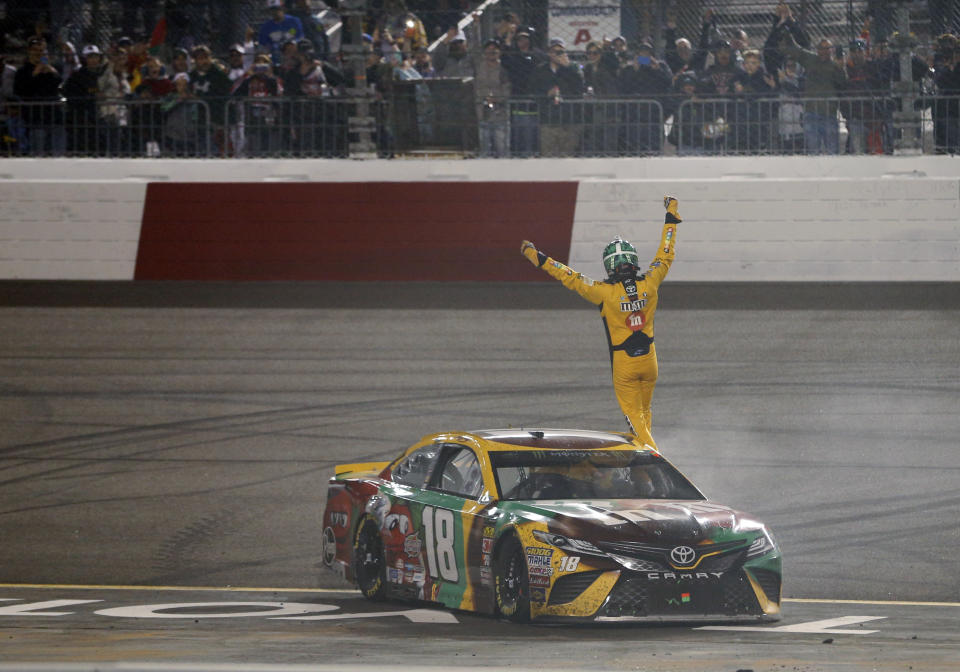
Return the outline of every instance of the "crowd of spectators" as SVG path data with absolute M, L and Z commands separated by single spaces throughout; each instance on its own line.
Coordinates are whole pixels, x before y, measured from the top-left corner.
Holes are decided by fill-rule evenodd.
M 335 7 L 305 0 L 256 0 L 249 14 L 262 19 L 244 26 L 238 35 L 236 15 L 228 19 L 224 7 L 240 10 L 251 2 L 197 1 L 177 3 L 163 15 L 159 2 L 125 2 L 124 24 L 128 7 L 141 9 L 142 30 L 102 43 L 72 41 L 73 17 L 56 26 L 43 12 L 19 39 L 4 35 L 5 46 L 23 44 L 0 55 L 3 88 L 0 97 L 0 153 L 7 155 L 184 155 L 202 154 L 250 156 L 283 152 L 306 155 L 343 154 L 346 134 L 333 132 L 338 124 L 345 128 L 346 114 L 334 104 L 353 86 L 353 75 L 328 36 L 328 29 L 339 22 Z M 377 59 L 368 59 L 368 73 L 381 98 L 389 88 L 387 80 L 400 75 L 392 71 L 417 50 L 426 55 L 427 38 L 425 25 L 399 0 L 374 1 L 364 23 L 364 40 Z M 455 24 L 466 10 L 435 14 Z M 377 77 L 381 64 L 390 66 L 384 78 Z M 432 27 L 440 35 L 446 24 Z M 209 23 L 224 21 L 215 31 Z M 224 34 L 236 38 L 224 44 Z
M 502 12 L 492 24 L 492 34 L 481 35 L 481 21 L 460 21 L 471 13 L 471 5 L 422 18 L 401 0 L 381 0 L 365 19 L 366 83 L 378 99 L 390 99 L 397 82 L 414 80 L 418 106 L 429 108 L 429 89 L 418 82 L 439 78 L 455 78 L 471 82 L 480 156 L 638 155 L 662 152 L 664 139 L 683 153 L 892 153 L 901 59 L 890 51 L 891 36 L 871 35 L 869 23 L 858 38 L 838 46 L 825 37 L 813 44 L 787 4 L 781 2 L 761 45 L 740 28 L 723 36 L 711 11 L 705 13 L 698 36 L 681 35 L 676 17 L 668 12 L 662 34 L 665 46 L 660 54 L 650 39 L 615 36 L 590 42 L 573 56 L 562 38 L 547 39 L 514 12 Z M 20 59 L 3 54 L 3 152 L 12 154 L 189 155 L 200 153 L 235 156 L 275 154 L 336 155 L 344 153 L 347 108 L 333 104 L 354 86 L 355 77 L 306 0 L 258 0 L 262 19 L 225 47 L 212 46 L 161 21 L 164 31 L 118 38 L 109 44 L 75 44 L 41 21 L 27 38 Z M 955 154 L 960 148 L 960 44 L 954 34 L 938 36 L 926 58 L 913 54 L 911 75 L 919 93 L 937 95 L 917 103 L 932 110 L 935 151 Z M 425 139 L 436 119 L 419 109 L 417 122 Z M 390 131 L 381 125 L 375 133 L 381 146 L 390 144 Z M 846 145 L 841 147 L 841 128 L 846 128 Z

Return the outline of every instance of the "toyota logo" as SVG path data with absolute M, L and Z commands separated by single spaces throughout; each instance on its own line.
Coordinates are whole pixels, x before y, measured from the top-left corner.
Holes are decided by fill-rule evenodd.
M 696 555 L 695 551 L 690 546 L 677 546 L 670 551 L 670 558 L 678 565 L 688 565 L 695 559 Z

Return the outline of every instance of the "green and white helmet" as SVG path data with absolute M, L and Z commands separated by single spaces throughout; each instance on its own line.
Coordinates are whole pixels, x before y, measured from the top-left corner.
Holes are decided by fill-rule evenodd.
M 630 243 L 618 235 L 604 248 L 602 259 L 605 271 L 610 278 L 637 268 L 639 260 L 635 247 Z

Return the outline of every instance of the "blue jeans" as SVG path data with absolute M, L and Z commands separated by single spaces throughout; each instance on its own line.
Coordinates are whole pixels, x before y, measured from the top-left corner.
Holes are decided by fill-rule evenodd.
M 66 151 L 66 134 L 65 129 L 61 126 L 28 126 L 28 133 L 29 153 L 34 156 L 63 156 Z
M 836 115 L 830 116 L 805 111 L 803 115 L 803 125 L 806 150 L 806 154 L 839 154 L 839 130 Z
M 481 121 L 479 124 L 479 156 L 484 157 L 498 157 L 502 158 L 508 156 L 507 128 L 506 121 Z
M 535 113 L 525 113 L 523 114 L 512 114 L 510 118 L 510 154 L 514 157 L 529 157 L 539 154 L 538 135 L 539 119 Z

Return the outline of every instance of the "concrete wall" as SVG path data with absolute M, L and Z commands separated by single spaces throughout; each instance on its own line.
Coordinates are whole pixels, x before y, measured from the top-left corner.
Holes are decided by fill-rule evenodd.
M 325 274 L 332 250 L 382 243 L 394 262 L 424 268 L 423 279 L 437 279 L 428 261 L 462 254 L 461 271 L 444 271 L 443 280 L 545 279 L 531 268 L 522 277 L 512 274 L 520 239 L 529 238 L 588 274 L 600 276 L 599 249 L 617 233 L 633 241 L 644 256 L 652 257 L 662 221 L 661 197 L 668 192 L 680 198 L 684 222 L 678 230 L 678 260 L 671 272 L 672 281 L 960 281 L 960 160 L 950 157 L 761 157 L 717 159 L 694 157 L 635 160 L 383 161 L 224 161 L 19 159 L 0 161 L 0 279 L 124 280 L 136 277 L 192 279 L 346 279 Z M 144 231 L 163 246 L 165 258 L 198 261 L 204 273 L 179 275 L 179 271 L 144 274 Z M 238 259 L 236 242 L 255 222 L 270 240 L 271 222 L 287 222 L 285 256 L 279 260 L 268 245 L 249 245 Z M 255 193 L 258 201 L 272 204 L 267 208 L 237 208 L 237 194 Z M 190 208 L 162 207 L 181 193 L 190 194 Z M 335 182 L 358 197 L 344 210 Z M 348 279 L 374 279 L 385 259 L 373 255 L 369 277 L 352 276 Z M 304 195 L 297 206 L 288 193 L 297 184 Z M 555 182 L 547 207 L 542 182 Z M 303 209 L 303 198 L 316 200 L 315 214 Z M 161 199 L 148 199 L 148 182 L 156 186 Z M 386 190 L 376 182 L 406 183 Z M 337 209 L 335 226 L 323 214 Z M 294 266 L 305 270 L 300 275 L 281 272 Z

